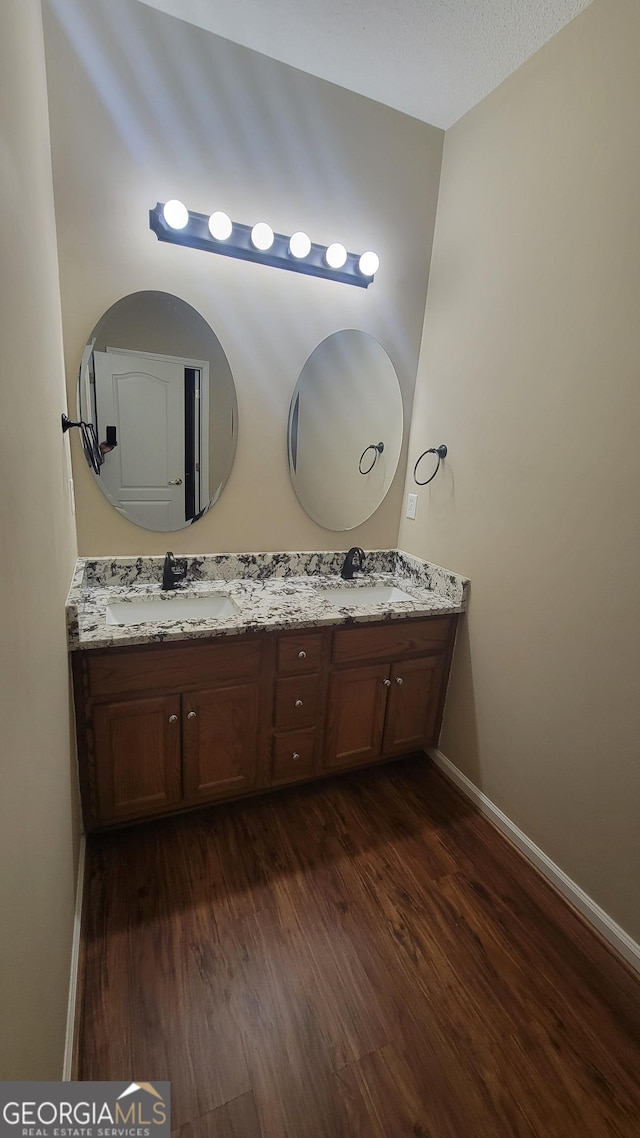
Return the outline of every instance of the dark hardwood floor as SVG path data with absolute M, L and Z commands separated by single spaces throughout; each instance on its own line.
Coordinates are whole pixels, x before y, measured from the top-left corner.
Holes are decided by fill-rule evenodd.
M 91 839 L 85 897 L 77 1067 L 79 1079 L 172 1080 L 173 1130 L 183 1138 L 557 1138 L 639 1137 L 640 1133 L 640 982 L 500 835 L 422 757 Z

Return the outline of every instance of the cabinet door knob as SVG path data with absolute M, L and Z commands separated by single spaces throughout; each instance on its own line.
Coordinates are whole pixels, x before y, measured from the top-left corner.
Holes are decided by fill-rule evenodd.
M 391 680 L 387 678 L 386 677 L 383 681 L 384 686 L 389 687 L 391 683 Z
M 303 706 L 303 702 L 301 699 L 297 699 L 295 702 L 295 707 L 301 707 Z
M 169 723 L 176 723 L 178 720 L 178 716 L 175 714 L 171 714 L 169 717 Z
M 302 650 L 298 652 L 298 658 L 301 659 L 305 659 L 307 654 L 306 655 L 306 651 Z
M 300 754 L 296 752 L 295 751 L 292 755 L 292 760 L 294 761 L 298 761 L 300 758 Z
M 404 682 L 402 677 L 398 677 L 396 678 L 396 682 L 398 685 L 402 685 L 403 683 Z
M 187 713 L 187 719 L 191 720 L 196 718 L 196 712 L 192 710 Z

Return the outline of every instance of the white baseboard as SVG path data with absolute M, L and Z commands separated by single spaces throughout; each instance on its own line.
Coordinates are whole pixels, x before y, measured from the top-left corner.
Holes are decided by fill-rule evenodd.
M 575 907 L 587 920 L 636 970 L 640 971 L 640 946 L 564 872 L 438 749 L 432 748 L 427 752 L 434 762 L 443 772 L 479 809 L 506 836 Z
M 82 907 L 86 851 L 86 841 L 83 833 L 80 838 L 74 918 L 68 1003 L 62 1078 L 63 1081 L 71 1081 L 72 1071 L 77 993 L 79 961 Z

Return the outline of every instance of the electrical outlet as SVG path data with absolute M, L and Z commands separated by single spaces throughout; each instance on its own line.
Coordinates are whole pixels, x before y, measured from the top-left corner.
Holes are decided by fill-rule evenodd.
M 417 502 L 417 494 L 413 493 L 409 493 L 407 499 L 406 518 L 413 520 L 416 518 Z

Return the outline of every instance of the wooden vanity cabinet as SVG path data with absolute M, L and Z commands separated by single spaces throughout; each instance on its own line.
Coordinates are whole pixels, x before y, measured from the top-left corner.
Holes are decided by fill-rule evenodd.
M 83 813 L 87 830 L 116 825 L 319 776 L 406 753 L 437 743 L 457 619 L 456 615 L 285 632 L 76 652 L 72 658 Z
M 91 651 L 74 654 L 73 663 L 81 788 L 86 828 L 91 829 L 164 813 L 252 790 L 261 779 L 270 709 L 268 698 L 269 671 L 264 637 L 230 639 Z
M 323 768 L 328 771 L 350 767 L 433 745 L 437 742 L 455 632 L 455 616 L 337 630 L 334 634 L 326 720 L 326 738 Z

